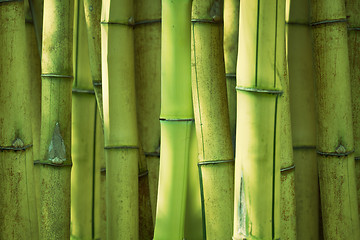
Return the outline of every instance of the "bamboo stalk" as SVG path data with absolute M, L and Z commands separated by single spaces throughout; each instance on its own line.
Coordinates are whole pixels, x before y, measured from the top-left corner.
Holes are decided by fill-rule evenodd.
M 230 239 L 232 235 L 233 217 L 233 208 L 234 194 L 233 190 L 234 182 L 234 167 L 233 148 L 231 138 L 229 122 L 229 114 L 227 106 L 227 100 L 223 46 L 223 27 L 222 23 L 223 9 L 223 1 L 216 0 L 200 1 L 194 0 L 192 6 L 192 87 L 197 139 L 198 139 L 200 184 L 202 190 L 202 194 L 204 217 L 204 224 L 206 239 Z
M 124 0 L 120 1 L 103 1 L 101 19 L 102 59 L 103 99 L 106 172 L 107 239 L 138 239 L 139 226 L 138 225 L 138 175 L 139 149 L 136 110 L 134 66 L 134 51 L 133 24 L 134 20 L 133 11 L 133 1 L 129 0 Z
M 315 104 L 314 79 L 312 53 L 311 30 L 309 25 L 310 21 L 310 1 L 291 0 L 289 21 L 287 21 L 288 33 L 288 60 L 289 68 L 291 108 L 291 121 L 293 137 L 294 160 L 296 167 L 295 175 L 296 199 L 296 207 L 297 211 L 296 218 L 298 239 L 319 239 L 319 191 L 316 152 L 316 121 Z
M 72 93 L 72 153 L 73 165 L 71 173 L 71 237 L 75 239 L 94 239 L 94 211 L 94 184 L 95 132 L 96 105 L 91 75 L 87 40 L 87 36 L 83 1 L 79 0 L 75 2 L 74 32 L 74 81 Z
M 359 83 L 360 77 L 360 70 L 359 66 L 360 62 L 360 35 L 359 31 L 360 27 L 360 12 L 359 14 L 360 2 L 358 1 L 350 0 L 346 0 L 346 8 L 348 23 L 348 38 L 349 56 L 351 79 L 351 92 L 352 100 L 353 122 L 354 136 L 355 160 L 355 164 L 357 193 L 359 214 L 360 214 L 360 153 L 360 122 L 358 118 L 360 111 L 360 102 L 359 98 L 360 94 L 360 87 Z
M 284 36 L 278 34 L 281 32 L 279 18 L 284 13 L 279 13 L 279 6 L 283 6 L 284 2 L 274 1 L 240 1 L 240 8 L 239 50 L 237 66 L 237 99 L 238 103 L 236 151 L 235 189 L 240 189 L 240 194 L 235 197 L 235 207 L 237 213 L 234 220 L 234 239 L 278 239 L 280 235 L 280 160 L 278 151 L 281 144 L 277 139 L 280 128 L 276 125 L 279 118 L 279 101 L 282 91 L 280 82 L 284 72 L 280 71 L 284 66 L 278 62 L 284 59 L 284 46 L 280 45 Z
M 312 11 L 313 55 L 315 64 L 316 82 L 316 96 L 318 115 L 317 136 L 317 145 L 319 178 L 320 188 L 324 239 L 359 239 L 359 221 L 355 179 L 354 148 L 351 103 L 350 76 L 347 36 L 347 29 L 345 7 L 345 1 L 330 1 L 312 0 Z
M 157 186 L 154 181 L 149 181 L 155 179 L 149 177 L 149 172 L 154 172 L 154 169 L 148 170 L 147 161 L 155 160 L 155 164 L 159 164 L 159 157 L 150 156 L 158 152 L 160 141 L 160 124 L 159 120 L 160 110 L 160 87 L 161 77 L 160 73 L 161 37 L 161 1 L 134 0 L 135 12 L 134 38 L 135 42 L 135 67 L 136 71 L 135 78 L 136 82 L 137 108 L 137 113 L 139 136 L 144 155 L 140 158 L 139 169 L 140 175 L 144 175 L 139 180 L 139 189 L 140 217 L 139 221 L 140 227 L 140 239 L 152 239 L 153 235 L 155 218 L 156 202 Z M 154 192 L 149 192 L 151 188 Z M 146 173 L 145 175 L 140 173 Z
M 0 29 L 1 33 L 0 44 L 0 100 L 1 104 L 0 111 L 0 160 L 1 164 L 0 175 L 0 192 L 1 196 L 0 201 L 0 239 L 34 239 L 39 236 L 37 234 L 35 196 L 34 193 L 32 143 L 31 111 L 28 105 L 30 98 L 30 76 L 23 61 L 25 57 L 26 43 L 25 44 L 24 1 L 0 1 Z M 30 210 L 32 207 L 35 211 Z
M 161 146 L 159 180 L 157 206 L 154 240 L 171 239 L 183 239 L 184 235 L 184 227 L 187 175 L 189 152 L 189 143 L 192 124 L 193 126 L 193 113 L 191 95 L 191 63 L 190 26 L 191 0 L 185 0 L 174 1 L 168 0 L 164 0 L 162 3 L 162 22 L 161 61 L 161 112 L 160 116 L 161 136 Z
M 87 30 L 88 43 L 90 63 L 92 80 L 96 98 L 98 109 L 99 107 L 99 112 L 102 125 L 103 125 L 103 109 L 102 86 L 101 59 L 101 30 L 100 26 L 101 10 L 101 0 L 84 0 L 84 7 L 85 15 Z
M 223 40 L 224 44 L 224 54 L 225 68 L 227 88 L 228 108 L 229 112 L 230 128 L 232 142 L 235 149 L 236 131 L 236 89 L 235 91 L 236 83 L 236 68 L 238 49 L 239 20 L 239 12 L 240 0 L 224 0 L 224 36 Z
M 45 0 L 44 5 L 43 40 L 42 43 L 42 82 L 41 123 L 40 158 L 35 163 L 40 164 L 41 202 L 41 210 L 40 239 L 69 239 L 70 235 L 70 183 L 71 167 L 72 163 L 71 158 L 71 94 L 73 69 L 72 64 L 73 1 L 63 1 Z
M 32 17 L 33 24 L 34 26 L 37 44 L 38 53 L 40 56 L 41 58 L 42 48 L 42 32 L 43 18 L 43 14 L 44 8 L 43 10 L 44 0 L 27 0 L 27 1 L 29 4 L 30 9 Z

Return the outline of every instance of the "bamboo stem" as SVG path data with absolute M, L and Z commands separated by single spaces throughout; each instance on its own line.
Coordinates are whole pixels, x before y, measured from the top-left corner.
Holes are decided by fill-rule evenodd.
M 1 182 L 0 187 L 0 192 L 1 196 L 0 201 L 0 239 L 34 239 L 38 237 L 37 232 L 37 220 L 35 200 L 35 191 L 33 177 L 33 166 L 32 129 L 31 122 L 32 118 L 29 104 L 30 96 L 30 75 L 26 65 L 23 62 L 27 48 L 25 41 L 26 35 L 25 30 L 24 1 L 0 1 L 0 29 L 1 33 L 0 44 L 0 100 L 1 104 L 0 111 L 0 160 L 1 164 L 0 175 Z
M 72 77 L 73 71 L 72 62 L 73 1 L 63 1 L 45 0 L 44 5 L 43 40 L 42 43 L 42 97 L 41 108 L 42 112 L 41 119 L 40 158 L 35 162 L 40 165 L 41 201 L 41 210 L 40 239 L 69 239 L 70 235 L 70 183 L 71 167 L 72 163 L 71 158 L 71 99 Z
M 105 146 L 106 172 L 107 239 L 138 239 L 139 232 L 138 193 L 138 171 L 139 153 L 138 132 L 137 128 L 134 67 L 134 41 L 132 24 L 134 20 L 132 0 L 110 1 L 105 0 L 102 5 L 101 24 L 102 54 L 102 65 L 104 126 Z
M 193 0 L 192 8 L 192 87 L 197 139 L 198 139 L 199 161 L 200 183 L 202 187 L 204 217 L 206 233 L 206 239 L 230 239 L 232 235 L 233 215 L 233 203 L 234 169 L 233 148 L 231 138 L 229 122 L 229 114 L 227 106 L 227 100 L 223 46 L 223 26 L 222 22 L 223 10 L 223 1 L 214 0 L 204 1 Z
M 316 152 L 316 121 L 315 104 L 314 81 L 311 34 L 310 24 L 310 1 L 291 0 L 289 21 L 287 21 L 288 35 L 288 57 L 290 85 L 291 121 L 293 137 L 294 159 L 296 170 L 295 172 L 296 202 L 297 215 L 296 213 L 297 233 L 298 239 L 319 239 L 319 191 Z
M 331 2 L 319 0 L 312 0 L 312 11 L 313 55 L 315 64 L 316 82 L 316 96 L 318 115 L 317 136 L 317 145 L 319 177 L 324 239 L 359 239 L 359 220 L 355 178 L 354 149 L 351 103 L 350 74 L 348 53 L 347 30 L 345 7 L 345 1 L 340 0 Z
M 181 0 L 177 1 L 165 0 L 162 3 L 162 30 L 161 53 L 161 112 L 160 116 L 161 132 L 161 146 L 159 180 L 157 206 L 154 240 L 183 239 L 184 235 L 184 225 L 188 162 L 189 154 L 189 145 L 191 130 L 193 123 L 193 115 L 191 95 L 191 65 L 190 24 L 191 4 L 191 0 Z

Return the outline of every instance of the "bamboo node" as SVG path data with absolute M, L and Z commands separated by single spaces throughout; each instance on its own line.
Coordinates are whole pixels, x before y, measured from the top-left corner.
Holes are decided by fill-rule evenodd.
M 357 160 L 360 160 L 360 156 L 358 156 L 353 159 Z
M 48 160 L 55 164 L 61 164 L 66 161 L 66 151 L 64 142 L 62 137 L 60 131 L 59 123 L 57 122 L 55 125 L 54 131 L 48 150 Z
M 10 150 L 15 151 L 23 151 L 33 146 L 33 144 L 25 145 L 24 144 L 21 139 L 18 139 L 22 142 L 22 147 L 20 143 L 15 141 L 19 140 L 17 139 L 15 140 L 14 141 L 12 146 L 0 146 L 0 151 Z M 16 145 L 20 144 L 18 145 L 20 146 L 14 146 L 14 142 L 15 144 Z
M 216 24 L 223 23 L 222 19 L 220 17 L 218 18 L 214 18 L 216 16 L 211 17 L 213 18 L 208 19 L 191 19 L 191 22 L 194 23 L 209 23 Z
M 139 147 L 137 146 L 131 146 L 123 145 L 121 146 L 105 146 L 104 149 L 139 149 Z
M 135 22 L 133 16 L 131 16 L 128 20 L 128 24 L 133 26 Z
M 161 19 L 153 19 L 151 20 L 144 20 L 138 21 L 134 23 L 134 26 L 137 26 L 146 24 L 161 23 Z
M 47 77 L 60 78 L 64 78 L 73 79 L 73 76 L 68 75 L 64 75 L 51 73 L 47 73 L 45 74 L 41 74 L 41 77 Z
M 310 26 L 315 26 L 325 24 L 334 23 L 347 22 L 347 19 L 345 18 L 339 18 L 341 19 L 336 19 L 324 20 L 310 23 Z
M 19 138 L 17 138 L 13 141 L 12 146 L 16 148 L 20 148 L 24 147 L 24 142 Z
M 158 120 L 163 121 L 194 121 L 196 120 L 192 118 L 190 119 L 171 119 L 161 118 Z
M 282 95 L 283 93 L 283 91 L 275 89 L 265 89 L 253 88 L 237 86 L 234 88 L 238 91 L 242 91 L 258 93 L 262 93 L 278 95 Z
M 226 73 L 226 77 L 231 78 L 232 78 L 236 79 L 236 73 Z
M 198 162 L 198 165 L 199 167 L 203 165 L 215 164 L 226 163 L 230 163 L 236 161 L 233 159 L 230 159 L 226 160 L 216 160 L 204 161 Z
M 73 88 L 72 91 L 74 93 L 78 93 L 91 94 L 95 94 L 94 90 L 90 90 L 82 89 Z
M 280 171 L 281 173 L 286 172 L 292 170 L 296 169 L 295 168 L 295 165 L 294 165 L 280 169 Z
M 93 86 L 102 86 L 102 81 L 100 80 L 93 80 Z
M 350 151 L 346 151 L 345 147 L 340 144 L 335 150 L 335 152 L 323 152 L 316 150 L 317 154 L 324 156 L 333 156 L 340 157 L 347 156 L 355 152 L 354 150 Z
M 360 31 L 360 27 L 348 27 L 348 31 Z
M 0 0 L 0 3 L 5 2 L 20 2 L 24 0 Z

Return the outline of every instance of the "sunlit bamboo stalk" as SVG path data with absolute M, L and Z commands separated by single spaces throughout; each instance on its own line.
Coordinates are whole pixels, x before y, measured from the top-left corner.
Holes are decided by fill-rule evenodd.
M 197 139 L 198 139 L 200 184 L 202 191 L 204 227 L 206 230 L 206 239 L 230 239 L 232 235 L 233 217 L 233 207 L 234 165 L 233 148 L 231 138 L 229 122 L 229 114 L 227 106 L 227 100 L 225 70 L 223 47 L 223 26 L 222 22 L 223 10 L 223 1 L 214 0 L 202 1 L 194 0 L 192 4 L 192 87 Z
M 313 0 L 311 5 L 312 13 L 311 20 L 313 40 L 313 52 L 316 82 L 316 96 L 318 117 L 317 134 L 317 143 L 318 165 L 321 200 L 323 230 L 325 239 L 359 239 L 359 221 L 355 175 L 354 150 L 351 101 L 350 76 L 345 1 L 341 0 L 333 1 Z
M 41 205 L 40 239 L 69 239 L 70 235 L 70 183 L 71 167 L 72 163 L 71 158 L 71 94 L 73 74 L 72 60 L 73 22 L 73 1 L 65 1 L 45 0 L 44 5 L 43 39 L 42 44 L 42 80 L 41 121 L 40 158 L 35 162 L 40 165 L 40 173 Z
M 72 154 L 73 165 L 71 173 L 71 237 L 76 240 L 85 239 L 94 239 L 94 192 L 95 130 L 96 107 L 95 98 L 92 82 L 88 50 L 86 25 L 85 21 L 83 0 L 79 0 L 75 1 L 74 16 L 74 80 L 72 92 Z
M 278 125 L 279 117 L 279 103 L 282 94 L 281 81 L 285 74 L 280 70 L 284 68 L 283 60 L 285 48 L 282 44 L 284 36 L 278 33 L 285 31 L 279 28 L 284 19 L 278 19 L 285 14 L 278 12 L 285 10 L 279 6 L 284 6 L 284 0 L 277 1 L 240 1 L 240 10 L 239 51 L 237 65 L 237 128 L 236 151 L 235 190 L 240 188 L 239 195 L 235 196 L 235 207 L 238 213 L 234 217 L 234 239 L 278 239 L 280 235 L 280 158 L 279 153 L 281 144 L 277 139 L 281 129 Z
M 360 121 L 359 117 L 360 113 L 360 98 L 359 100 L 360 92 L 360 67 L 359 69 L 360 61 L 360 15 L 359 11 L 360 7 L 360 2 L 353 0 L 346 0 L 346 10 L 348 22 L 348 37 L 349 57 L 351 78 L 351 87 L 352 105 L 353 117 L 354 139 L 355 156 L 356 178 L 357 193 L 359 214 L 360 214 L 360 149 Z
M 160 116 L 161 136 L 160 164 L 158 194 L 154 240 L 183 239 L 184 235 L 184 224 L 187 184 L 189 149 L 189 144 L 193 122 L 193 114 L 191 94 L 191 59 L 190 30 L 191 0 L 180 0 L 176 1 L 168 0 L 162 0 L 162 7 L 161 70 L 161 112 Z
M 297 234 L 298 239 L 319 239 L 319 191 L 316 152 L 316 124 L 315 101 L 312 50 L 311 30 L 309 25 L 310 17 L 310 1 L 291 0 L 289 21 L 287 21 L 288 37 L 288 60 L 290 85 L 291 121 L 293 138 L 294 160 L 296 168 L 295 174 L 296 198 L 296 211 Z
M 23 62 L 28 53 L 25 41 L 26 35 L 25 30 L 24 1 L 0 1 L 0 30 L 1 34 L 0 41 L 0 106 L 0 160 L 1 164 L 0 175 L 0 192 L 1 196 L 0 201 L 0 239 L 33 239 L 38 238 L 37 219 L 35 202 L 33 174 L 33 149 L 32 128 L 31 121 L 32 117 L 30 95 L 31 88 L 30 83 L 31 76 L 27 68 L 27 65 Z
M 133 31 L 134 15 L 133 0 L 128 0 L 114 1 L 108 0 L 104 0 L 102 5 L 101 24 L 102 58 L 102 79 L 104 122 L 105 150 L 106 168 L 106 193 L 107 239 L 138 239 L 139 226 L 138 197 L 138 175 L 139 149 L 136 110 L 136 105 L 134 67 L 134 42 Z

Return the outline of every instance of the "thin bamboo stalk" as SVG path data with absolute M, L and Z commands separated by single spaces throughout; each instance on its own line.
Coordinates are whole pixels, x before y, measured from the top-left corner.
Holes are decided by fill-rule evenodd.
M 351 92 L 352 100 L 353 122 L 354 135 L 355 161 L 356 180 L 359 215 L 360 213 L 360 149 L 360 122 L 359 118 L 360 110 L 360 102 L 359 98 L 360 94 L 360 86 L 359 82 L 360 78 L 360 67 L 359 69 L 360 61 L 360 31 L 360 15 L 359 11 L 360 7 L 360 2 L 352 0 L 346 0 L 346 8 L 348 23 L 348 37 L 349 57 L 351 78 Z
M 228 107 L 229 113 L 230 126 L 231 138 L 233 143 L 233 147 L 235 148 L 236 132 L 236 107 L 237 109 L 236 100 L 236 68 L 238 49 L 239 20 L 239 12 L 240 0 L 224 0 L 224 41 L 224 54 L 225 68 L 227 88 Z
M 240 1 L 240 10 L 239 51 L 237 66 L 237 99 L 238 103 L 236 151 L 235 189 L 240 189 L 240 194 L 235 197 L 235 208 L 238 208 L 234 221 L 234 239 L 278 239 L 280 235 L 280 160 L 279 153 L 281 144 L 277 138 L 280 130 L 277 123 L 279 116 L 279 99 L 282 93 L 281 88 L 281 79 L 284 73 L 280 71 L 283 67 L 284 45 L 279 45 L 285 36 L 278 33 L 285 30 L 279 29 L 281 20 L 279 16 L 283 15 L 279 7 L 284 5 L 283 0 L 279 1 Z
M 313 53 L 316 77 L 316 96 L 318 115 L 317 136 L 317 145 L 319 178 L 320 188 L 324 239 L 360 239 L 359 220 L 355 177 L 354 148 L 351 101 L 350 76 L 345 5 L 345 1 L 340 0 L 334 1 L 312 0 L 312 13 Z
M 289 86 L 288 69 L 288 65 L 286 53 L 287 29 L 285 29 L 285 22 L 289 17 L 289 0 L 285 1 L 278 1 L 277 12 L 277 28 L 276 51 L 278 55 L 276 58 L 276 66 L 279 73 L 279 78 L 283 89 L 283 93 L 279 98 L 278 108 L 279 110 L 279 115 L 277 124 L 279 127 L 279 133 L 276 140 L 279 144 L 278 151 L 275 152 L 280 160 L 281 183 L 280 181 L 280 210 L 281 214 L 280 225 L 280 233 L 281 239 L 288 240 L 297 239 L 296 226 L 296 209 L 295 186 L 295 168 L 293 154 L 293 149 L 291 128 Z
M 40 56 L 41 58 L 42 48 L 42 35 L 43 15 L 43 10 L 44 0 L 27 0 L 27 1 L 29 4 L 30 9 L 34 26 L 37 44 L 38 53 Z
M 42 43 L 42 78 L 41 121 L 40 158 L 35 163 L 40 164 L 41 202 L 41 210 L 40 239 L 69 239 L 70 235 L 70 183 L 71 167 L 72 163 L 71 158 L 71 94 L 73 69 L 72 65 L 73 7 L 73 1 L 63 1 L 45 0 L 44 5 L 43 40 Z
M 154 181 L 149 181 L 155 179 L 149 177 L 149 171 L 154 172 L 154 169 L 148 170 L 147 160 L 155 160 L 155 164 L 159 164 L 159 157 L 150 156 L 157 152 L 160 142 L 160 124 L 159 120 L 160 110 L 160 91 L 161 73 L 160 69 L 161 43 L 161 1 L 134 0 L 135 12 L 135 23 L 134 27 L 135 49 L 135 66 L 136 72 L 135 76 L 136 84 L 137 106 L 137 113 L 139 136 L 142 148 L 145 155 L 140 158 L 139 169 L 140 175 L 144 175 L 139 180 L 139 189 L 140 217 L 139 221 L 140 227 L 140 239 L 152 239 L 153 235 L 155 218 L 156 202 L 157 186 Z M 154 192 L 149 192 L 151 188 Z M 140 173 L 146 173 L 145 175 Z
M 291 121 L 293 138 L 294 160 L 296 167 L 295 175 L 296 199 L 296 213 L 297 233 L 298 239 L 319 239 L 319 191 L 316 152 L 316 121 L 315 104 L 314 81 L 311 34 L 310 24 L 310 1 L 291 0 L 289 21 L 287 21 L 288 35 L 288 58 L 290 85 Z
M 193 123 L 193 114 L 191 94 L 191 61 L 190 28 L 191 0 L 185 0 L 174 1 L 170 0 L 164 0 L 162 3 L 162 29 L 161 52 L 161 112 L 160 116 L 161 136 L 160 164 L 158 194 L 154 240 L 170 239 L 179 240 L 184 238 L 184 225 L 187 179 L 190 134 Z
M 101 59 L 101 30 L 100 26 L 101 10 L 101 0 L 84 0 L 84 7 L 85 15 L 87 30 L 88 43 L 90 63 L 92 79 L 94 89 L 102 125 L 103 125 L 103 109 L 102 86 Z
M 234 184 L 234 157 L 230 131 L 229 114 L 227 106 L 227 98 L 225 76 L 225 71 L 223 45 L 223 26 L 222 22 L 223 10 L 223 1 L 214 0 L 202 1 L 194 0 L 192 4 L 192 87 L 197 139 L 198 139 L 199 159 L 199 167 L 200 181 L 204 215 L 203 214 L 206 239 L 230 239 L 232 235 L 233 218 Z
M 134 20 L 132 0 L 112 1 L 103 1 L 101 19 L 102 59 L 103 99 L 106 172 L 107 239 L 138 239 L 139 231 L 138 221 L 139 217 L 138 212 L 138 173 L 139 149 L 136 110 L 135 88 L 133 24 Z
M 79 0 L 75 2 L 74 31 L 74 81 L 72 93 L 72 153 L 73 165 L 71 173 L 71 237 L 75 239 L 94 239 L 94 214 L 94 167 L 95 149 L 95 109 L 96 105 L 91 75 L 87 40 L 87 36 L 83 1 Z
M 36 212 L 29 209 L 35 208 L 34 194 L 32 143 L 31 111 L 28 105 L 30 98 L 30 78 L 23 60 L 25 56 L 26 45 L 25 41 L 24 6 L 24 1 L 0 1 L 0 29 L 1 33 L 0 44 L 0 106 L 0 160 L 1 164 L 0 173 L 0 192 L 1 196 L 0 201 L 0 239 L 33 239 L 37 237 L 37 225 L 34 225 L 37 219 Z

